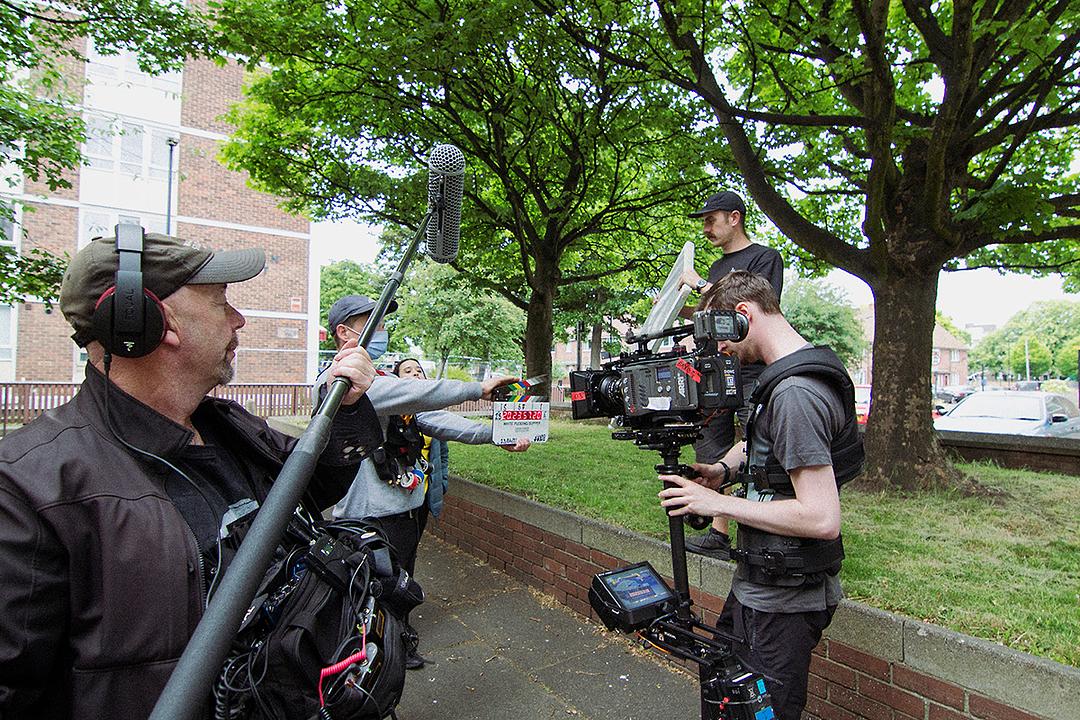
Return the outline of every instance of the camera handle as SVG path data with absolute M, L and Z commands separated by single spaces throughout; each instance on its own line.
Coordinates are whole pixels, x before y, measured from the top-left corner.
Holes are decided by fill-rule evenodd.
M 677 462 L 677 455 L 675 464 L 668 464 L 666 457 L 665 462 L 654 466 L 659 474 L 671 474 L 678 475 L 692 480 L 700 474 L 689 465 Z M 698 515 L 689 514 L 683 516 L 684 522 L 697 530 L 702 530 L 709 526 L 712 522 L 712 518 Z M 671 485 L 665 482 L 665 488 Z
M 676 613 L 680 620 L 687 621 L 691 620 L 690 605 L 690 596 L 685 551 L 685 535 L 683 522 L 680 517 L 668 515 L 674 587 L 678 605 Z M 663 462 L 655 466 L 658 473 L 665 474 L 677 474 L 686 477 L 695 477 L 696 473 L 688 465 L 678 462 L 681 446 L 675 445 L 659 449 Z M 665 487 L 674 487 L 673 483 L 665 482 Z

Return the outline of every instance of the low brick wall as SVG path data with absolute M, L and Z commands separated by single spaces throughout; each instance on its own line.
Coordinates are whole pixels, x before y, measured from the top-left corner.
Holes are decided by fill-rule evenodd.
M 966 461 L 990 461 L 1002 467 L 1014 468 L 1071 475 L 1080 475 L 1080 438 L 1068 438 L 1040 437 L 947 431 L 938 431 L 939 443 L 955 456 Z
M 999 645 L 844 600 L 812 661 L 807 714 L 822 720 L 972 720 L 1080 720 L 1080 670 L 1005 648 Z M 646 559 L 670 580 L 671 560 L 667 544 L 478 484 L 454 478 L 443 516 L 428 525 L 430 531 L 507 574 L 549 595 L 580 614 L 596 619 L 588 604 L 587 591 L 593 574 Z M 731 583 L 731 564 L 690 554 L 687 570 L 694 602 L 706 621 L 714 623 Z

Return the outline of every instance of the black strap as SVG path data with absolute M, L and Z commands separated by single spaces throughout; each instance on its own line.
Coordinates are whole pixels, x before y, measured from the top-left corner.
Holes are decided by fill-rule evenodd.
M 763 570 L 766 574 L 777 576 L 797 574 L 803 575 L 828 571 L 839 564 L 844 558 L 842 538 L 838 537 L 834 540 L 814 543 L 795 548 L 790 547 L 782 549 L 766 548 L 759 550 L 732 549 L 730 556 L 739 563 L 744 563 Z

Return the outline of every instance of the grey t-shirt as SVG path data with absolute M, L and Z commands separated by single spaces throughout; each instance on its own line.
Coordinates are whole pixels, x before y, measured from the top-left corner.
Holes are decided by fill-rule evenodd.
M 793 376 L 781 381 L 774 390 L 769 402 L 755 422 L 755 441 L 751 451 L 751 464 L 763 465 L 770 446 L 780 464 L 789 472 L 797 468 L 831 464 L 830 442 L 843 428 L 845 417 L 843 400 L 838 391 L 826 382 L 807 376 Z M 809 586 L 787 587 L 757 584 L 735 577 L 731 588 L 742 605 L 761 611 L 789 613 L 821 610 L 837 604 L 843 595 L 838 576 L 828 576 L 824 582 Z M 747 499 L 765 502 L 773 500 L 772 492 L 760 493 L 751 485 L 748 489 Z

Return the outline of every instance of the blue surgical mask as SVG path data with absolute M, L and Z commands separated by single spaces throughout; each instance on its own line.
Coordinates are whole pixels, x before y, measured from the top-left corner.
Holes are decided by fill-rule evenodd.
M 366 349 L 372 360 L 379 358 L 387 351 L 389 339 L 389 334 L 387 330 L 376 330 L 373 334 Z

